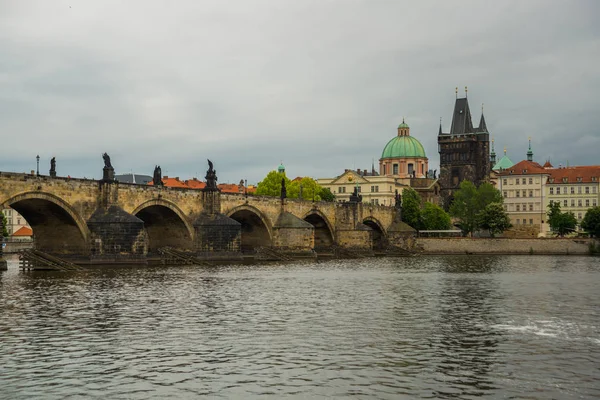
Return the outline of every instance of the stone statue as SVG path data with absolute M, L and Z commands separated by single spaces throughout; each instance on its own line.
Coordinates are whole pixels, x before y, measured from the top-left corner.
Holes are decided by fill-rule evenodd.
M 208 159 L 207 159 L 209 167 L 206 174 L 205 178 L 206 180 L 206 184 L 205 191 L 218 191 L 217 184 L 217 180 L 216 171 L 213 167 L 213 163 Z
M 50 162 L 50 169 L 49 173 L 52 178 L 56 177 L 56 162 L 55 157 L 52 157 L 51 161 Z
M 114 173 L 114 168 L 113 168 L 111 163 L 110 158 L 107 153 L 103 153 L 102 158 L 103 156 L 104 163 L 105 165 L 103 169 L 103 177 L 102 181 L 105 182 L 110 182 L 114 183 L 115 182 Z
M 362 195 L 359 195 L 358 192 L 358 185 L 354 187 L 354 190 L 352 194 L 349 199 L 349 202 L 354 203 L 358 203 L 362 202 Z
M 394 205 L 396 209 L 400 209 L 401 207 L 401 195 L 399 194 L 397 188 L 395 191 L 395 205 Z
M 105 166 L 105 168 L 113 168 L 111 164 L 111 161 L 109 155 L 107 153 L 103 153 L 102 157 L 103 157 L 104 162 Z
M 153 185 L 156 186 L 163 186 L 162 177 L 161 167 L 157 165 L 154 170 L 153 177 Z
M 435 169 L 433 175 L 433 179 L 437 179 L 436 175 L 437 173 L 437 169 Z
M 281 200 L 285 199 L 287 197 L 287 193 L 285 183 L 285 178 L 282 178 L 281 185 Z

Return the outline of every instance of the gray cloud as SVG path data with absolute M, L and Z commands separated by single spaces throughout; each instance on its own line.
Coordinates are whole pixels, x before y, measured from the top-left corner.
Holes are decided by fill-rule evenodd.
M 176 2 L 156 1 L 40 1 L 6 2 L 0 8 L 0 129 L 4 141 L 0 151 L 0 170 L 27 171 L 35 168 L 35 154 L 40 154 L 44 173 L 51 156 L 57 156 L 59 174 L 100 178 L 102 165 L 101 152 L 108 151 L 118 172 L 150 173 L 157 162 L 169 176 L 204 176 L 207 157 L 213 160 L 222 182 L 237 182 L 243 178 L 255 183 L 283 160 L 290 176 L 335 176 L 347 168 L 371 168 L 404 115 L 413 135 L 423 143 L 433 169 L 439 162 L 436 139 L 440 116 L 447 132 L 454 103 L 454 86 L 467 86 L 475 124 L 479 120 L 481 103 L 485 103 L 486 120 L 499 152 L 505 146 L 514 162 L 525 158 L 527 139 L 531 135 L 536 160 L 567 164 L 598 164 L 600 87 L 600 35 L 594 19 L 600 12 L 596 1 L 411 2 L 365 1 L 257 1 L 231 2 L 181 1 Z

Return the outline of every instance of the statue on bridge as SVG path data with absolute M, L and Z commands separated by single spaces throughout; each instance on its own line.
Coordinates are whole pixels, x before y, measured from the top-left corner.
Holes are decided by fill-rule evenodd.
M 102 181 L 105 182 L 115 182 L 114 173 L 114 169 L 112 166 L 109 155 L 107 153 L 103 153 L 102 155 L 104 162 L 105 165 L 103 169 L 103 177 Z
M 51 165 L 49 173 L 50 177 L 55 178 L 56 176 L 56 162 L 55 157 L 52 157 L 51 162 L 50 160 L 50 165 Z
M 156 165 L 154 170 L 153 177 L 153 185 L 156 186 L 163 186 L 162 177 L 161 167 L 157 165 Z
M 437 174 L 437 170 L 436 168 L 433 172 L 433 179 L 437 179 L 436 174 Z
M 207 191 L 218 191 L 217 184 L 217 180 L 216 171 L 213 167 L 213 163 L 208 159 L 207 159 L 209 167 L 207 171 L 205 179 L 206 179 L 206 186 L 204 190 Z
M 354 188 L 354 190 L 352 194 L 349 199 L 349 202 L 352 203 L 361 203 L 362 201 L 362 195 L 359 195 L 358 192 L 358 183 Z
M 285 184 L 285 178 L 282 178 L 281 185 L 281 193 L 280 197 L 282 201 L 286 198 L 287 198 L 287 192 Z
M 397 188 L 395 191 L 395 202 L 394 207 L 397 209 L 401 209 L 402 203 L 401 195 L 399 194 Z

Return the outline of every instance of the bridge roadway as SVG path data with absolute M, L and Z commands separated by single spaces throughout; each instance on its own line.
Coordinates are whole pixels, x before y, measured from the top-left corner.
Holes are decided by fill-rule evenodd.
M 12 207 L 23 216 L 32 227 L 37 248 L 45 252 L 93 262 L 143 261 L 162 247 L 169 247 L 194 253 L 205 258 L 234 258 L 244 252 L 252 252 L 258 248 L 268 248 L 297 255 L 314 253 L 312 249 L 326 249 L 334 246 L 368 252 L 390 246 L 407 247 L 407 227 L 398 221 L 397 211 L 392 207 L 359 203 L 316 202 L 260 196 L 248 196 L 199 190 L 141 185 L 73 178 L 38 176 L 6 172 L 0 172 L 0 207 Z

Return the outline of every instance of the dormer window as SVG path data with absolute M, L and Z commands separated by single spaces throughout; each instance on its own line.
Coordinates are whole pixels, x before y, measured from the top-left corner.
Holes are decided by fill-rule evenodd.
M 527 172 L 527 169 L 525 169 L 521 172 L 524 174 L 528 173 Z
M 592 179 L 592 182 L 596 182 L 597 181 L 597 177 L 593 176 L 595 177 L 590 178 Z
M 582 177 L 577 177 L 577 182 L 582 182 Z
M 567 177 L 563 177 L 562 181 L 564 182 L 562 183 L 567 183 L 568 182 L 568 178 Z

